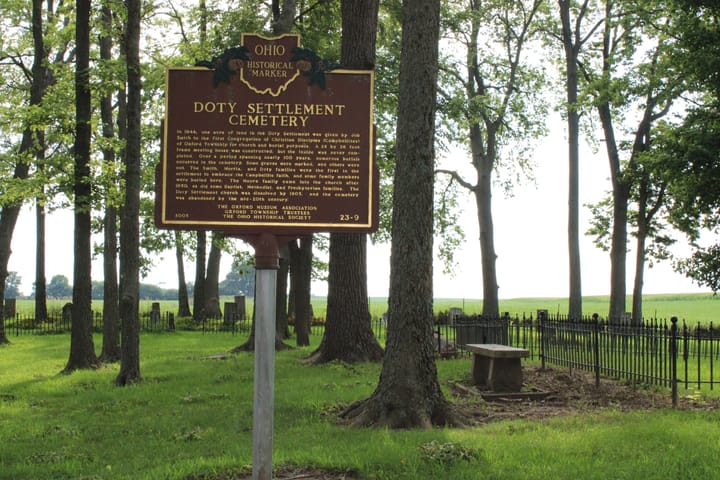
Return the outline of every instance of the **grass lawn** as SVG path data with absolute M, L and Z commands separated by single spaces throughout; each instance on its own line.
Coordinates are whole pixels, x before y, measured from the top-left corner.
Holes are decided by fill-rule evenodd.
M 204 359 L 208 355 L 223 352 L 243 342 L 245 338 L 223 334 L 180 332 L 172 334 L 146 334 L 141 337 L 143 383 L 123 389 L 112 385 L 119 365 L 65 375 L 59 374 L 69 354 L 69 335 L 13 337 L 12 344 L 0 349 L 0 479 L 229 479 L 246 470 L 252 461 L 252 419 L 253 355 L 241 353 L 225 360 Z M 314 347 L 277 352 L 276 368 L 274 466 L 297 465 L 348 470 L 365 479 L 620 479 L 720 479 L 720 411 L 685 411 L 661 410 L 626 412 L 615 408 L 541 420 L 508 420 L 471 428 L 400 431 L 381 429 L 352 429 L 335 423 L 335 412 L 344 405 L 369 395 L 377 384 L 380 364 L 305 366 L 301 361 Z M 441 384 L 466 378 L 470 371 L 468 358 L 438 361 Z
M 669 319 L 675 315 L 681 320 L 685 319 L 694 325 L 699 322 L 706 325 L 714 321 L 716 327 L 720 322 L 720 297 L 709 294 L 667 294 L 647 295 L 643 297 L 643 310 L 645 318 Z M 568 298 L 518 298 L 516 299 L 500 299 L 500 312 L 509 312 L 511 316 L 535 315 L 538 309 L 547 310 L 552 313 L 566 314 L 568 309 Z M 482 313 L 482 299 L 440 298 L 434 300 L 434 309 L 436 313 L 448 310 L 453 307 L 461 308 L 468 314 Z M 583 298 L 583 310 L 588 317 L 597 312 L 601 317 L 606 317 L 609 309 L 609 296 L 589 296 Z M 383 313 L 387 311 L 387 297 L 371 297 L 369 301 L 370 314 L 375 318 L 380 318 Z M 326 313 L 326 297 L 312 297 L 312 303 L 315 316 L 324 318 Z M 26 315 L 32 315 L 34 311 L 34 299 L 17 299 L 17 312 Z M 59 314 L 63 306 L 69 299 L 48 299 L 48 311 Z M 164 300 L 159 302 L 161 311 L 177 312 L 178 307 L 177 300 Z M 152 300 L 142 300 L 140 307 L 141 312 L 150 312 Z M 253 306 L 253 298 L 249 296 L 246 300 L 247 313 L 251 314 Z M 98 312 L 102 310 L 102 301 L 95 300 L 92 307 Z M 632 295 L 627 296 L 627 311 L 631 311 Z M 229 297 L 220 299 L 221 306 L 227 301 L 234 301 Z

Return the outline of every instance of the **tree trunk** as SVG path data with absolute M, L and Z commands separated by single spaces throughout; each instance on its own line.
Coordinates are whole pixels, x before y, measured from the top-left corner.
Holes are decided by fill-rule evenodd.
M 312 318 L 311 311 L 311 295 L 312 249 L 312 236 L 301 238 L 298 242 L 294 241 L 290 242 L 291 270 L 291 290 L 294 308 L 293 312 L 295 321 L 296 346 L 306 346 L 310 344 L 310 339 L 309 337 Z
M 139 48 L 140 38 L 141 5 L 139 0 L 127 0 L 127 21 L 125 35 L 128 91 L 127 102 L 127 136 L 125 154 L 125 202 L 121 212 L 120 250 L 121 254 L 120 283 L 120 314 L 122 323 L 121 338 L 121 359 L 120 370 L 115 381 L 116 385 L 122 386 L 138 383 L 141 379 L 140 366 L 139 271 L 140 249 L 139 222 L 141 179 L 141 95 L 142 91 Z
M 328 296 L 325 331 L 320 347 L 311 355 L 311 360 L 319 363 L 339 360 L 351 362 L 366 361 L 379 361 L 382 357 L 382 349 L 375 338 L 371 328 L 367 292 L 366 235 L 332 233 L 330 237 Z M 375 62 L 375 46 L 377 27 L 377 18 L 379 5 L 377 0 L 348 1 L 343 0 L 341 8 L 343 29 L 341 62 L 349 68 L 362 69 L 373 69 Z
M 204 285 L 205 301 L 205 317 L 218 318 L 222 317 L 222 313 L 219 298 L 219 272 L 222 253 L 221 245 L 224 235 L 220 232 L 213 232 L 211 236 L 211 245 L 210 252 L 208 256 L 208 261 L 205 281 Z
M 192 316 L 189 305 L 189 299 L 187 285 L 185 277 L 184 264 L 184 251 L 181 231 L 175 231 L 175 249 L 178 275 L 178 317 L 188 317 Z
M 40 105 L 45 94 L 48 80 L 47 55 L 44 45 L 43 31 L 42 0 L 32 0 L 32 28 L 34 55 L 32 69 L 32 81 L 30 87 L 30 105 L 35 106 Z M 0 345 L 9 343 L 5 328 L 4 307 L 5 285 L 8 275 L 8 265 L 11 252 L 12 238 L 22 204 L 22 199 L 14 203 L 5 205 L 0 212 Z M 36 151 L 35 135 L 38 133 L 35 126 L 27 125 L 24 130 L 17 156 L 18 160 L 14 169 L 13 178 L 20 180 L 27 179 L 29 172 L 29 163 L 23 161 L 27 153 Z
M 112 200 L 112 195 L 105 195 L 105 216 L 103 222 L 104 237 L 103 256 L 103 270 L 104 274 L 103 293 L 103 340 L 100 361 L 107 363 L 117 362 L 121 359 L 120 342 L 119 289 L 117 279 L 117 209 Z M 108 94 L 101 99 L 100 105 L 103 137 L 109 140 L 114 139 L 112 95 Z M 109 33 L 101 36 L 100 41 L 100 56 L 105 61 L 112 61 L 112 38 Z M 117 170 L 115 152 L 113 148 L 107 146 L 103 151 L 103 160 L 105 164 L 105 168 L 114 174 Z M 105 1 L 102 6 L 102 20 L 104 32 L 110 32 L 112 27 L 112 11 Z M 115 190 L 114 184 L 107 188 Z
M 559 0 L 559 4 L 562 27 L 562 41 L 565 54 L 567 107 L 566 107 L 568 131 L 568 229 L 569 286 L 569 304 L 568 317 L 573 318 L 580 318 L 582 314 L 582 302 L 579 219 L 580 210 L 579 191 L 579 136 L 578 87 L 578 76 L 577 59 L 579 45 L 573 40 L 574 34 L 571 24 L 569 0 Z
M 35 322 L 46 322 L 48 317 L 47 304 L 45 265 L 46 252 L 45 241 L 46 236 L 45 221 L 45 209 L 41 193 L 36 204 L 36 258 L 35 281 Z M 38 157 L 38 162 L 43 161 Z M 44 191 L 44 187 L 40 190 Z
M 342 415 L 354 425 L 376 425 L 394 428 L 427 427 L 459 423 L 451 405 L 444 397 L 438 381 L 433 342 L 433 196 L 434 174 L 434 135 L 440 6 L 439 0 L 419 0 L 412 2 L 403 2 L 397 140 L 397 160 L 394 179 L 390 290 L 389 299 L 387 343 L 379 384 L 370 397 L 351 406 Z M 358 20 L 356 13 L 361 6 L 371 11 L 373 2 L 344 0 L 343 5 L 343 24 Z M 365 19 L 377 18 L 366 14 Z
M 623 178 L 623 174 L 612 121 L 609 103 L 603 103 L 598 106 L 599 115 L 604 134 L 611 174 L 613 203 L 613 222 L 610 253 L 611 261 L 611 276 L 609 317 L 611 321 L 619 321 L 623 316 L 626 310 L 626 273 L 628 203 L 630 192 L 630 181 Z
M 336 360 L 351 363 L 382 360 L 383 352 L 371 329 L 367 297 L 366 247 L 364 235 L 331 233 L 330 252 L 330 259 L 344 257 L 347 263 L 364 268 L 344 268 L 336 262 L 330 262 L 328 285 L 335 286 L 328 289 L 327 306 L 327 315 L 324 334 L 320 345 L 309 359 L 314 363 L 324 363 Z M 362 244 L 358 244 L 357 238 L 361 239 Z
M 205 273 L 206 251 L 206 231 L 197 231 L 196 266 L 195 282 L 193 296 L 193 320 L 198 323 L 202 322 L 206 316 L 205 311 Z
M 275 321 L 276 327 L 276 340 L 284 341 L 290 336 L 288 320 L 288 312 L 287 308 L 288 300 L 288 283 L 290 262 L 289 259 L 290 256 L 288 247 L 284 244 L 280 249 L 279 268 L 277 272 L 276 285 L 276 317 Z
M 94 349 L 92 332 L 91 283 L 91 262 L 92 258 L 91 231 L 91 212 L 92 208 L 90 175 L 91 111 L 91 96 L 89 78 L 90 24 L 90 0 L 76 0 L 76 70 L 75 74 L 76 122 L 74 152 L 75 161 L 74 168 L 74 257 L 73 291 L 70 353 L 64 372 L 71 372 L 78 369 L 95 368 L 98 362 Z
M 499 305 L 497 275 L 496 266 L 497 256 L 494 246 L 494 230 L 492 214 L 492 175 L 494 154 L 488 152 L 483 157 L 476 146 L 479 142 L 480 130 L 474 127 L 471 131 L 471 143 L 473 147 L 473 155 L 478 175 L 478 183 L 475 192 L 480 239 L 483 293 L 483 315 L 499 316 Z M 495 136 L 488 128 L 488 138 Z

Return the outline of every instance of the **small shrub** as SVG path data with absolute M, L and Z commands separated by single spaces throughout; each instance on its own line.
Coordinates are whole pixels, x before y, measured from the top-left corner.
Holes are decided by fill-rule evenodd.
M 443 443 L 434 440 L 420 445 L 420 449 L 423 459 L 428 462 L 441 464 L 445 465 L 459 461 L 474 461 L 481 458 L 482 451 L 464 446 L 453 442 Z

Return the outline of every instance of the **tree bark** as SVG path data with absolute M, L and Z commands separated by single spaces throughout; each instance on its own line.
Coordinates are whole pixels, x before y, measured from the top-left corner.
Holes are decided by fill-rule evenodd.
M 289 259 L 290 255 L 287 245 L 283 245 L 280 250 L 279 268 L 277 272 L 276 285 L 276 317 L 275 321 L 276 329 L 276 340 L 284 341 L 290 336 L 288 320 L 288 284 L 290 261 Z
M 76 119 L 74 153 L 75 160 L 74 167 L 74 262 L 72 314 L 70 354 L 64 372 L 71 372 L 78 369 L 96 368 L 98 361 L 95 353 L 92 333 L 91 282 L 91 262 L 92 258 L 91 231 L 91 211 L 92 207 L 90 178 L 91 108 L 91 96 L 89 78 L 90 24 L 90 0 L 76 0 L 76 70 L 75 75 Z
M 206 251 L 206 231 L 197 231 L 196 266 L 195 282 L 193 296 L 193 320 L 198 323 L 202 322 L 206 316 L 205 311 L 205 273 Z
M 310 288 L 311 284 L 312 260 L 312 236 L 289 242 L 291 262 L 291 294 L 294 299 L 293 303 L 293 312 L 295 323 L 296 346 L 306 346 L 310 344 L 310 339 L 309 337 L 312 318 L 311 311 L 311 292 Z
M 127 0 L 127 21 L 125 35 L 128 91 L 127 102 L 127 137 L 125 153 L 125 201 L 121 213 L 121 228 L 120 247 L 121 257 L 120 280 L 120 314 L 122 323 L 121 340 L 121 358 L 120 371 L 115 381 L 116 385 L 125 386 L 141 381 L 140 361 L 139 276 L 140 245 L 139 224 L 141 180 L 141 96 L 142 90 L 139 48 L 140 37 L 141 4 L 139 0 Z
M 46 279 L 45 268 L 46 248 L 45 241 L 46 237 L 45 220 L 45 211 L 43 195 L 44 187 L 41 187 L 41 193 L 36 202 L 36 258 L 35 281 L 35 322 L 46 322 L 48 317 L 47 306 Z M 38 157 L 38 168 L 40 168 L 40 162 L 45 160 Z M 44 157 L 44 147 L 42 156 Z
M 184 264 L 184 251 L 181 231 L 175 231 L 175 248 L 178 277 L 178 317 L 188 317 L 192 316 L 189 305 L 189 299 L 187 285 L 185 277 Z
M 379 361 L 382 357 L 382 349 L 375 338 L 371 328 L 367 292 L 366 234 L 331 233 L 330 238 L 328 297 L 325 330 L 320 346 L 310 357 L 311 361 L 319 363 L 340 360 L 349 362 L 368 361 Z M 343 30 L 341 62 L 349 68 L 362 69 L 373 69 L 375 62 L 375 47 L 377 26 L 378 0 L 348 1 L 344 0 L 341 5 Z
M 483 295 L 483 315 L 499 316 L 499 299 L 496 264 L 497 258 L 494 243 L 494 228 L 492 214 L 492 173 L 494 166 L 493 158 L 495 154 L 489 151 L 483 155 L 478 147 L 480 135 L 479 129 L 476 127 L 471 129 L 471 142 L 473 154 L 473 162 L 477 169 L 478 179 L 477 187 L 474 189 L 480 236 L 479 240 L 481 252 Z M 495 133 L 488 129 L 488 144 L 494 144 Z
M 580 318 L 582 314 L 582 287 L 581 276 L 579 215 L 580 211 L 579 192 L 579 122 L 580 118 L 578 110 L 578 73 L 577 60 L 580 46 L 577 32 L 572 31 L 569 0 L 558 0 L 562 27 L 562 41 L 565 53 L 567 105 L 566 109 L 568 132 L 568 243 L 569 275 L 569 304 L 568 317 L 573 318 Z
M 105 214 L 103 222 L 104 235 L 103 258 L 103 270 L 104 274 L 103 291 L 103 340 L 100 361 L 108 363 L 117 362 L 121 359 L 120 341 L 119 290 L 117 278 L 117 209 L 111 199 L 111 195 L 105 195 Z M 109 140 L 114 138 L 112 95 L 107 93 L 101 100 L 100 105 L 103 137 Z M 108 33 L 100 36 L 100 55 L 103 60 L 108 61 L 112 60 L 112 36 Z M 110 147 L 104 147 L 103 152 L 104 167 L 114 174 L 117 170 L 115 151 Z M 112 27 L 112 12 L 107 2 L 104 2 L 101 9 L 103 28 L 105 32 L 110 32 Z
M 440 6 L 439 0 L 403 1 L 397 140 L 397 160 L 394 180 L 390 286 L 387 343 L 379 384 L 370 397 L 351 406 L 341 415 L 355 425 L 375 425 L 393 428 L 429 427 L 459 423 L 450 403 L 445 399 L 438 381 L 432 338 L 433 330 L 433 196 L 434 174 L 434 135 Z M 343 4 L 343 25 L 357 19 L 351 14 L 362 5 L 368 8 L 373 2 L 344 0 Z
M 218 318 L 222 317 L 222 313 L 219 298 L 219 272 L 222 253 L 221 244 L 223 237 L 222 232 L 213 232 L 211 236 L 211 245 L 210 252 L 208 256 L 208 261 L 204 286 L 205 300 L 205 317 Z

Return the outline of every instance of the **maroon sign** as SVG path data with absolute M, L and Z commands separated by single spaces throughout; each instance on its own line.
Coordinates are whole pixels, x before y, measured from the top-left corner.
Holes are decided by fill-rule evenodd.
M 263 232 L 280 233 L 306 233 L 324 231 L 371 231 L 377 228 L 377 173 L 374 167 L 374 149 L 372 119 L 373 71 L 334 70 L 323 73 L 307 51 L 298 51 L 299 36 L 288 35 L 271 39 L 245 34 L 243 40 L 249 59 L 234 58 L 214 70 L 201 67 L 167 69 L 162 159 L 157 174 L 156 223 L 161 228 L 196 230 L 218 230 L 233 234 Z

